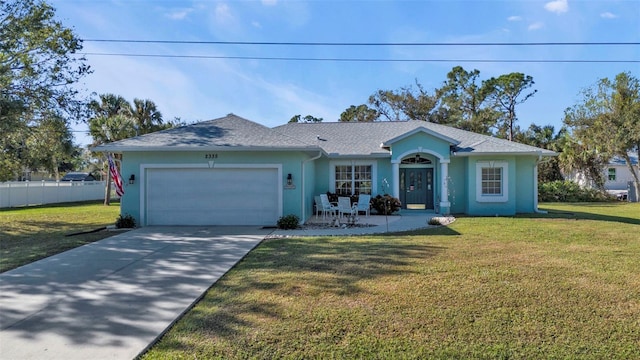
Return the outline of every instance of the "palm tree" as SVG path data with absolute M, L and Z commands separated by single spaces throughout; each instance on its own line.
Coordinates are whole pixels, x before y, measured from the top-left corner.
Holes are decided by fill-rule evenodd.
M 129 102 L 121 96 L 113 94 L 99 94 L 100 101 L 94 100 L 90 102 L 89 107 L 94 114 L 94 118 L 101 117 L 107 118 L 118 115 L 132 116 L 132 110 Z
M 89 105 L 95 116 L 88 121 L 90 135 L 93 137 L 93 146 L 107 143 L 131 137 L 136 135 L 136 130 L 133 119 L 131 106 L 128 101 L 121 96 L 112 94 L 103 94 L 99 96 L 100 101 L 93 100 Z M 111 191 L 111 179 L 110 172 L 106 171 L 107 177 L 106 182 L 104 204 L 109 206 Z M 103 158 L 103 169 L 107 167 L 106 158 Z
M 148 99 L 143 100 L 135 98 L 133 103 L 132 116 L 134 120 L 136 128 L 136 135 L 141 135 L 164 129 L 162 114 L 157 108 L 155 103 Z

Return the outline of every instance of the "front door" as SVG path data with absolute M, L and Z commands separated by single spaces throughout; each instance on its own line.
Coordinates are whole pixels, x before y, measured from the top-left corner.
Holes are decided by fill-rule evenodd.
M 406 168 L 400 170 L 400 189 L 401 201 L 405 209 L 434 209 L 434 204 L 433 197 L 434 191 L 433 168 Z

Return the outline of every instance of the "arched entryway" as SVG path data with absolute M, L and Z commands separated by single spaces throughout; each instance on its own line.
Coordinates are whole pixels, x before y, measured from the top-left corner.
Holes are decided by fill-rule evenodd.
M 400 199 L 403 208 L 410 210 L 435 210 L 435 185 L 434 160 L 428 155 L 417 153 L 405 157 L 400 161 L 399 180 Z

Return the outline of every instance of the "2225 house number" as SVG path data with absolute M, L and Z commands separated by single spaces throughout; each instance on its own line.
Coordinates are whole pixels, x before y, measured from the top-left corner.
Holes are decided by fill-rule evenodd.
M 208 154 L 205 154 L 205 159 L 216 159 L 218 158 L 218 154 L 212 153 Z

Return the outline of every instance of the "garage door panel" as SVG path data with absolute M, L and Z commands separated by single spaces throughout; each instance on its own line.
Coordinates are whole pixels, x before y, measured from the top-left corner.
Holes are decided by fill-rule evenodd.
M 146 209 L 148 225 L 274 225 L 279 215 L 278 169 L 272 168 L 243 168 L 241 169 L 148 169 L 146 185 Z

